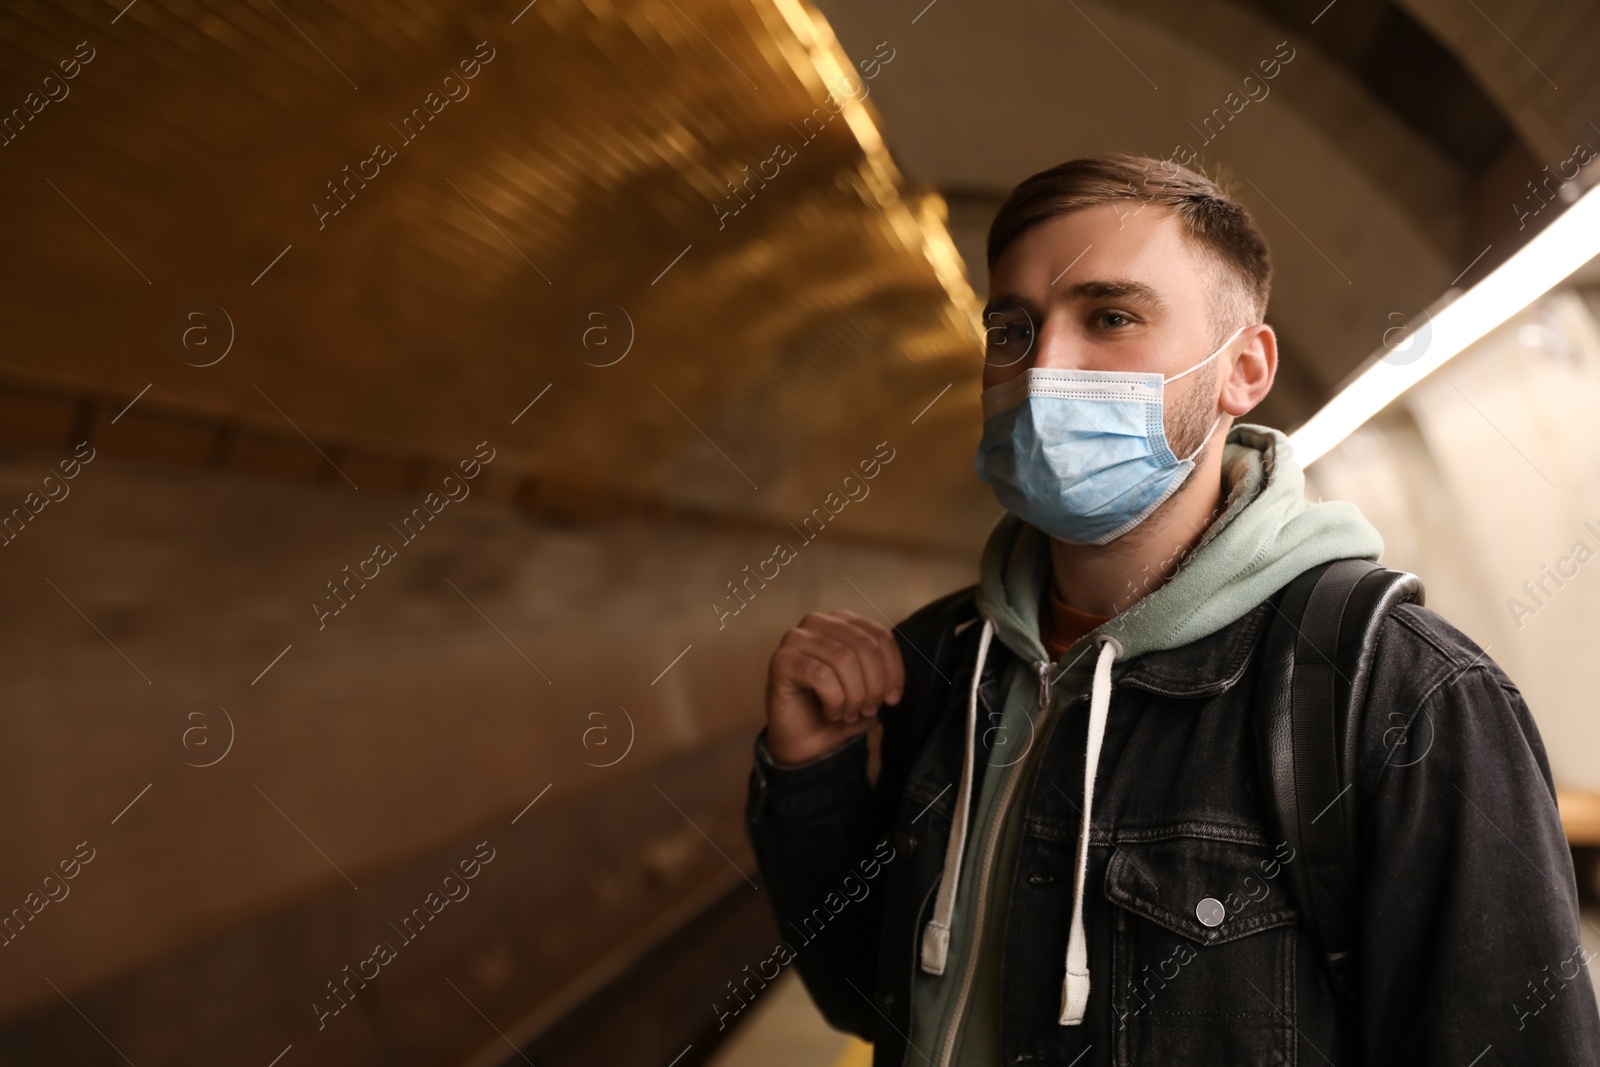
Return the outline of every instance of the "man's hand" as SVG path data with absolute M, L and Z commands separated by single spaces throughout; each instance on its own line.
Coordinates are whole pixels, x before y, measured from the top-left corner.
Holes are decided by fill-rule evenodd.
M 882 703 L 898 704 L 904 687 L 904 665 L 895 639 L 887 629 L 852 612 L 810 613 L 783 637 L 770 661 L 766 703 L 768 752 L 778 765 L 795 765 L 835 751 L 851 738 L 870 731 Z

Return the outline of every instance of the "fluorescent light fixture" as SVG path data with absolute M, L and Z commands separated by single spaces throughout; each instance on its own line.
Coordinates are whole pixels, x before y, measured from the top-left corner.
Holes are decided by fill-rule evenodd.
M 1502 264 L 1473 287 L 1428 316 L 1426 321 L 1403 345 L 1375 352 L 1370 365 L 1290 437 L 1294 455 L 1303 468 L 1324 455 L 1405 391 L 1550 290 L 1583 265 L 1600 254 L 1600 188 L 1593 188 Z M 1412 362 L 1387 361 L 1383 358 L 1420 343 L 1427 348 Z

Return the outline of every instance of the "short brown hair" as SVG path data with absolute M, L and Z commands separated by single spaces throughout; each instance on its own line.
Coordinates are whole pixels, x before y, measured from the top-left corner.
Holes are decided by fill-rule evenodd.
M 991 272 L 1001 255 L 1026 231 L 1042 221 L 1082 209 L 1124 200 L 1167 207 L 1176 213 L 1188 237 L 1220 266 L 1214 309 L 1219 340 L 1241 325 L 1263 321 L 1270 294 L 1272 269 L 1268 247 L 1245 209 L 1210 178 L 1175 161 L 1123 154 L 1072 160 L 1027 178 L 1013 190 L 992 221 L 987 240 L 987 262 Z

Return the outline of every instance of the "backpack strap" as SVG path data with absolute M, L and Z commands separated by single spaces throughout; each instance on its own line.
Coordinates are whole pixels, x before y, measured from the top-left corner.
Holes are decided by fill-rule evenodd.
M 1361 715 L 1381 624 L 1389 610 L 1402 602 L 1423 602 L 1422 582 L 1413 574 L 1389 570 L 1365 559 L 1345 559 L 1318 566 L 1298 576 L 1272 601 L 1275 611 L 1267 639 L 1255 719 L 1260 775 L 1279 834 L 1294 850 L 1285 870 L 1305 926 L 1315 931 L 1347 1022 L 1355 1019 L 1360 903 L 1355 843 L 1356 811 L 1355 781 Z

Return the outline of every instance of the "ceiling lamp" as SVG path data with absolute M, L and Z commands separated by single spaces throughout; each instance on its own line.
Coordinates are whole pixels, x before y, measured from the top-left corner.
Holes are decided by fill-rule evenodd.
M 1291 436 L 1292 452 L 1303 468 L 1320 458 L 1405 391 L 1563 281 L 1577 269 L 1600 254 L 1600 188 L 1593 188 L 1481 281 L 1465 292 L 1451 291 L 1417 323 L 1408 324 L 1412 331 L 1400 345 L 1383 347 L 1369 359 L 1369 365 Z M 1402 363 L 1394 356 L 1421 345 L 1421 354 Z

